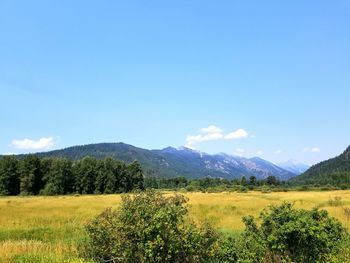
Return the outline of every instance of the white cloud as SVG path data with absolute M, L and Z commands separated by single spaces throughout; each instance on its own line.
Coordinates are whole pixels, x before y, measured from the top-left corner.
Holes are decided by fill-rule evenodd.
M 316 147 L 310 147 L 312 148 L 308 147 L 305 147 L 303 150 L 303 152 L 307 152 L 312 153 L 320 152 L 320 148 Z
M 54 144 L 54 140 L 53 137 L 43 137 L 38 140 L 37 141 L 26 138 L 21 140 L 13 139 L 11 145 L 14 147 L 18 149 L 33 150 L 38 150 L 47 149 L 51 148 Z
M 234 139 L 239 139 L 248 137 L 248 133 L 243 129 L 237 129 L 239 130 L 230 133 L 225 136 L 225 139 L 229 139 L 227 140 Z
M 276 149 L 275 154 L 279 154 L 282 153 L 282 150 L 277 150 Z
M 223 129 L 220 128 L 213 125 L 208 126 L 199 130 L 199 134 L 195 135 L 190 135 L 186 137 L 186 144 L 185 146 L 189 148 L 194 148 L 194 145 L 206 141 L 220 140 L 223 139 L 229 140 L 245 138 L 249 135 L 248 134 L 244 129 L 238 129 L 238 130 L 225 135 Z
M 204 134 L 210 133 L 208 134 L 215 133 L 221 133 L 222 135 L 223 131 L 221 128 L 220 128 L 213 125 L 211 125 L 206 128 L 204 128 L 200 129 L 200 132 Z
M 205 141 L 217 140 L 222 138 L 223 136 L 223 130 L 213 125 L 211 125 L 206 128 L 203 128 L 199 130 L 200 134 L 196 135 L 191 135 L 187 136 L 186 141 L 186 147 L 193 148 L 195 144 Z

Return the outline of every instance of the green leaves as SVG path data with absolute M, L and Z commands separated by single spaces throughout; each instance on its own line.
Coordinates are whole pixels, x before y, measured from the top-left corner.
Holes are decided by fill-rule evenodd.
M 187 218 L 188 209 L 186 204 L 188 200 L 183 196 L 179 195 L 171 196 L 165 196 L 152 190 L 134 195 L 129 195 L 123 196 L 121 207 L 113 212 L 110 208 L 91 221 L 86 227 L 89 240 L 86 246 L 90 256 L 102 262 L 116 258 L 122 258 L 122 262 L 202 262 L 214 255 L 214 249 L 217 239 L 217 234 L 210 226 L 206 225 L 202 227 L 198 227 Z
M 259 228 L 251 217 L 246 217 L 244 221 L 246 229 L 243 235 L 246 240 L 253 240 L 259 245 L 257 250 L 265 252 L 264 259 L 268 258 L 268 262 L 272 261 L 277 258 L 283 261 L 290 262 L 329 262 L 332 254 L 336 252 L 345 233 L 345 231 L 339 221 L 329 216 L 327 211 L 314 209 L 310 211 L 299 209 L 295 209 L 291 203 L 284 203 L 279 206 L 271 206 L 269 210 L 263 211 L 260 216 L 262 222 Z
M 0 195 L 17 195 L 19 192 L 20 183 L 19 178 L 19 162 L 15 157 L 11 156 L 6 156 L 1 159 L 0 164 Z

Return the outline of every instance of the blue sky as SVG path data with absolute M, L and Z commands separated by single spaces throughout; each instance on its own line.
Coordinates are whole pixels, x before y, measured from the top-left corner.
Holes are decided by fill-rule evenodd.
M 335 156 L 344 150 L 350 143 L 349 99 L 350 91 L 350 1 L 124 1 L 6 1 L 0 1 L 0 153 L 22 153 L 60 148 L 80 144 L 120 141 L 149 149 L 186 145 L 211 153 L 223 152 L 248 156 L 258 156 L 274 162 L 294 159 L 310 164 Z

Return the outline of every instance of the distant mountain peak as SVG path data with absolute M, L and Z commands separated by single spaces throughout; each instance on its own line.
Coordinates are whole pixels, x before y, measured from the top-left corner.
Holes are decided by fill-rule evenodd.
M 183 151 L 196 152 L 201 152 L 197 150 L 196 149 L 185 146 L 180 146 L 176 149 L 179 150 Z
M 294 164 L 300 164 L 300 162 L 294 159 L 290 159 L 286 161 L 283 163 Z
M 179 150 L 173 147 L 169 146 L 167 147 L 162 149 L 162 151 L 172 152 L 175 151 Z
M 290 159 L 285 162 L 279 163 L 277 163 L 278 166 L 283 168 L 284 169 L 294 173 L 298 175 L 304 173 L 308 168 L 309 170 L 310 166 L 306 164 L 300 162 L 296 160 Z

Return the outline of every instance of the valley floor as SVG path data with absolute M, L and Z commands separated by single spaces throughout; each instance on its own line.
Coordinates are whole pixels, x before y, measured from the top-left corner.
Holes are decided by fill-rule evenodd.
M 121 200 L 121 195 L 85 195 L 81 196 L 37 197 L 0 197 L 0 262 L 83 262 L 78 256 L 79 243 L 85 238 L 82 228 L 85 222 L 107 207 L 117 207 Z M 342 191 L 302 192 L 278 192 L 266 193 L 256 192 L 238 193 L 234 192 L 212 193 L 183 193 L 189 198 L 190 214 L 196 221 L 201 222 L 208 221 L 217 228 L 224 231 L 237 232 L 243 230 L 242 216 L 249 215 L 258 216 L 261 210 L 272 204 L 276 204 L 286 201 L 294 202 L 295 207 L 309 209 L 316 207 L 328 210 L 331 215 L 339 219 L 348 230 L 350 229 L 350 190 Z

